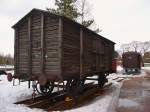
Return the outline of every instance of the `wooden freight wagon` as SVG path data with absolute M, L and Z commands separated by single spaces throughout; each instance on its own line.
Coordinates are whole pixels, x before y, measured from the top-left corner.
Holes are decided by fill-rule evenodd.
M 125 71 L 125 72 L 129 73 L 132 72 L 130 73 L 135 72 L 140 72 L 141 68 L 141 66 L 143 63 L 142 58 L 140 53 L 136 52 L 127 52 L 123 53 L 122 57 L 122 61 L 123 67 Z
M 150 62 L 150 52 L 145 52 L 147 53 L 144 53 L 143 59 L 144 63 L 149 64 Z
M 15 72 L 14 77 L 22 79 L 31 80 L 38 80 L 40 83 L 40 85 L 44 85 L 48 82 L 58 82 L 67 81 L 69 86 L 75 79 L 80 81 L 83 79 L 85 80 L 87 76 L 98 75 L 99 77 L 99 82 L 103 85 L 105 81 L 103 80 L 107 77 L 105 75 L 112 72 L 112 60 L 114 52 L 114 45 L 115 43 L 99 35 L 79 24 L 65 17 L 52 14 L 47 11 L 36 9 L 34 9 L 30 12 L 17 23 L 13 27 L 15 31 L 15 51 L 14 55 L 15 59 Z

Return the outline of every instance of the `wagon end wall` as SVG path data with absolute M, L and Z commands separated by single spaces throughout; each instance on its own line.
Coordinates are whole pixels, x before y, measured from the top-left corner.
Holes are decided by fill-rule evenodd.
M 60 63 L 60 57 L 59 53 L 60 45 L 59 40 L 60 36 L 59 34 L 60 30 L 59 25 L 59 18 L 55 16 L 51 15 L 51 16 L 44 13 L 42 13 L 38 11 L 33 11 L 18 24 L 15 28 L 15 73 L 17 77 L 21 78 L 25 78 L 25 77 L 29 79 L 32 78 L 38 78 L 45 75 L 45 77 L 49 78 L 60 77 L 61 70 Z

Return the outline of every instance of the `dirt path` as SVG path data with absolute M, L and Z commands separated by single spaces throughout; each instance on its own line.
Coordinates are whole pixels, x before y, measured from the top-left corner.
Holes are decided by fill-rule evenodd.
M 119 99 L 118 106 L 116 110 L 118 111 L 116 112 L 150 112 L 150 72 L 148 71 L 147 70 L 147 75 L 142 77 L 135 77 L 130 80 L 128 80 L 124 81 L 124 82 L 121 89 Z

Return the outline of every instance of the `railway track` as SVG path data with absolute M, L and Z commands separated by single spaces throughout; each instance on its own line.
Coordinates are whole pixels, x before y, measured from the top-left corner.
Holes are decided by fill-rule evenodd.
M 67 95 L 65 91 L 62 90 L 58 92 L 55 92 L 50 95 L 43 96 L 39 96 L 33 99 L 29 99 L 22 101 L 17 102 L 14 104 L 23 104 L 31 108 L 38 108 L 43 109 L 47 111 L 61 111 L 69 109 L 76 108 L 82 106 L 86 103 L 87 103 L 91 100 L 92 100 L 98 96 L 103 95 L 108 89 L 112 84 L 111 82 L 105 84 L 103 89 L 99 88 L 97 84 L 91 83 L 86 84 L 84 91 L 84 92 L 77 96 L 72 97 Z M 117 78 L 112 79 L 113 81 L 120 82 L 124 79 L 122 78 L 117 77 Z

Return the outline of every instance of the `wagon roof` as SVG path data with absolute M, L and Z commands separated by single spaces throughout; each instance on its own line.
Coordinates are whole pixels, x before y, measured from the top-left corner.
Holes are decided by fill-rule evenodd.
M 92 33 L 93 33 L 97 35 L 102 37 L 100 38 L 102 38 L 112 43 L 113 44 L 114 44 L 116 43 L 100 35 L 89 29 L 79 23 L 76 22 L 64 16 L 57 15 L 49 12 L 49 11 L 38 9 L 35 8 L 33 9 L 22 18 L 14 25 L 13 24 L 12 28 L 16 28 L 20 23 L 22 23 L 23 20 L 28 17 L 32 15 L 33 12 L 46 13 L 44 14 L 52 15 L 59 18 L 61 17 L 62 18 L 68 19 L 67 20 L 72 22 L 80 26 L 81 27 L 82 27 L 87 30 L 91 32 Z

